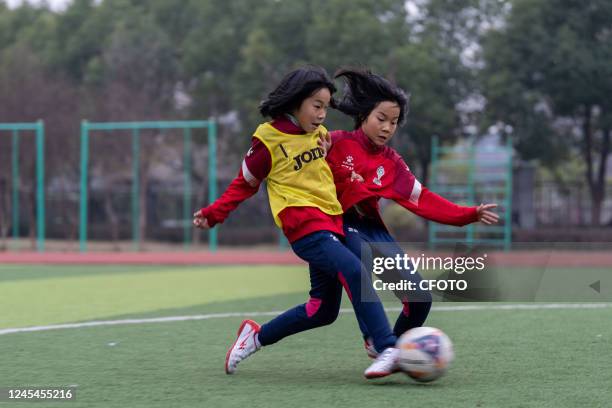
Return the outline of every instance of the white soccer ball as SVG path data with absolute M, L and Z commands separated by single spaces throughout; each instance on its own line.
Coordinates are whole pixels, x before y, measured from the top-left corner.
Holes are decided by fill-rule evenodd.
M 454 357 L 453 346 L 449 337 L 439 329 L 430 327 L 419 327 L 410 330 L 403 334 L 398 340 L 397 346 L 400 350 L 399 357 L 399 365 L 401 370 L 416 381 L 421 382 L 430 382 L 435 380 L 442 376 L 447 370 Z

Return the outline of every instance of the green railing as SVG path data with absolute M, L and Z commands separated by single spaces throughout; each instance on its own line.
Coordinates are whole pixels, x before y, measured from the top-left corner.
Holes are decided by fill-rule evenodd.
M 140 130 L 183 129 L 183 157 L 184 179 L 183 202 L 183 228 L 185 247 L 189 246 L 193 227 L 191 223 L 193 209 L 191 205 L 192 188 L 191 183 L 191 148 L 192 140 L 191 129 L 207 128 L 209 153 L 208 172 L 209 185 L 208 192 L 209 203 L 213 203 L 217 196 L 216 155 L 216 123 L 212 121 L 162 121 L 140 122 L 101 122 L 95 123 L 84 120 L 81 124 L 81 172 L 79 237 L 81 253 L 87 251 L 88 190 L 89 136 L 91 131 L 111 131 L 124 130 L 131 131 L 133 160 L 132 165 L 132 203 L 131 207 L 132 217 L 132 234 L 135 250 L 139 250 L 141 241 L 139 224 L 140 214 L 140 206 L 138 201 L 140 186 Z M 217 247 L 217 228 L 210 228 L 209 233 L 209 249 L 214 252 Z
M 432 249 L 441 244 L 463 243 L 469 246 L 477 245 L 500 246 L 507 250 L 511 249 L 512 235 L 512 166 L 513 150 L 511 139 L 507 140 L 506 146 L 496 146 L 478 150 L 473 141 L 462 147 L 443 147 L 439 145 L 438 139 L 435 135 L 432 139 L 431 154 L 432 159 L 429 187 L 432 191 L 467 205 L 477 205 L 481 203 L 476 201 L 483 197 L 490 198 L 501 206 L 497 210 L 501 212 L 501 226 L 490 226 L 479 224 L 471 224 L 464 228 L 444 226 L 433 222 L 429 222 L 429 244 Z
M 44 181 L 45 177 L 44 154 L 44 124 L 41 120 L 31 123 L 0 123 L 0 131 L 6 131 L 11 132 L 12 140 L 11 151 L 12 169 L 12 206 L 11 218 L 12 220 L 12 231 L 13 239 L 18 239 L 19 235 L 20 213 L 19 190 L 21 184 L 19 160 L 19 150 L 20 132 L 29 131 L 35 131 L 36 145 L 35 165 L 36 171 L 36 216 L 37 248 L 40 252 L 44 251 L 45 243 L 45 200 Z

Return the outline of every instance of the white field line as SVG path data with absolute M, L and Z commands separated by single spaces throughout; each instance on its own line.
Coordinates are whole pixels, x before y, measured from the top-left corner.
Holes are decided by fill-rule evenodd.
M 239 317 L 275 316 L 285 311 L 269 311 L 265 312 L 238 312 L 203 314 L 199 315 L 175 316 L 151 318 L 96 321 L 28 327 L 0 329 L 0 335 L 29 332 L 36 332 L 54 330 L 84 328 L 88 327 L 109 326 L 140 324 L 174 322 L 223 318 Z M 490 305 L 469 305 L 447 306 L 433 306 L 431 311 L 440 312 L 479 311 L 504 310 L 558 310 L 581 309 L 599 309 L 612 308 L 612 303 L 556 303 L 542 304 L 534 303 L 532 304 L 512 304 Z M 401 308 L 384 308 L 388 312 L 398 312 L 402 310 Z M 341 309 L 339 313 L 352 313 L 354 309 Z

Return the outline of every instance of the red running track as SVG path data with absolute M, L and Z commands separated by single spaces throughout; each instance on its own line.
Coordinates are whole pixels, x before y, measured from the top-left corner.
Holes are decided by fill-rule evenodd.
M 0 264 L 90 264 L 106 265 L 110 264 L 133 265 L 137 264 L 148 265 L 258 265 L 266 264 L 271 265 L 301 265 L 305 263 L 290 251 L 283 252 L 279 251 L 274 252 L 223 250 L 212 252 L 203 251 L 199 252 L 122 252 L 66 253 L 58 253 L 48 252 L 44 253 L 32 252 L 14 252 L 0 253 Z
M 0 264 L 91 264 L 108 265 L 112 264 L 175 265 L 305 265 L 292 251 L 268 251 L 242 250 L 219 250 L 215 252 L 202 251 L 192 252 L 91 252 L 87 253 L 71 252 L 0 252 Z M 493 266 L 525 267 L 610 268 L 612 271 L 612 252 L 596 251 L 527 251 L 495 252 L 488 252 L 488 258 L 484 265 Z M 451 254 L 439 253 L 428 253 L 427 256 L 451 256 Z

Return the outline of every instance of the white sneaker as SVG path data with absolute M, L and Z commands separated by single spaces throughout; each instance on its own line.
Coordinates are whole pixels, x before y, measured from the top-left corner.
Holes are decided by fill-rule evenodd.
M 374 346 L 373 339 L 369 337 L 364 340 L 364 347 L 366 351 L 368 357 L 372 359 L 376 359 L 377 358 L 379 353 L 376 350 Z
M 389 347 L 379 354 L 375 361 L 365 370 L 364 375 L 367 379 L 385 377 L 398 371 L 398 366 L 399 348 Z
M 238 330 L 236 340 L 226 354 L 225 369 L 226 374 L 233 374 L 236 370 L 237 364 L 261 348 L 261 346 L 257 340 L 256 337 L 260 330 L 260 325 L 251 320 L 244 320 Z

